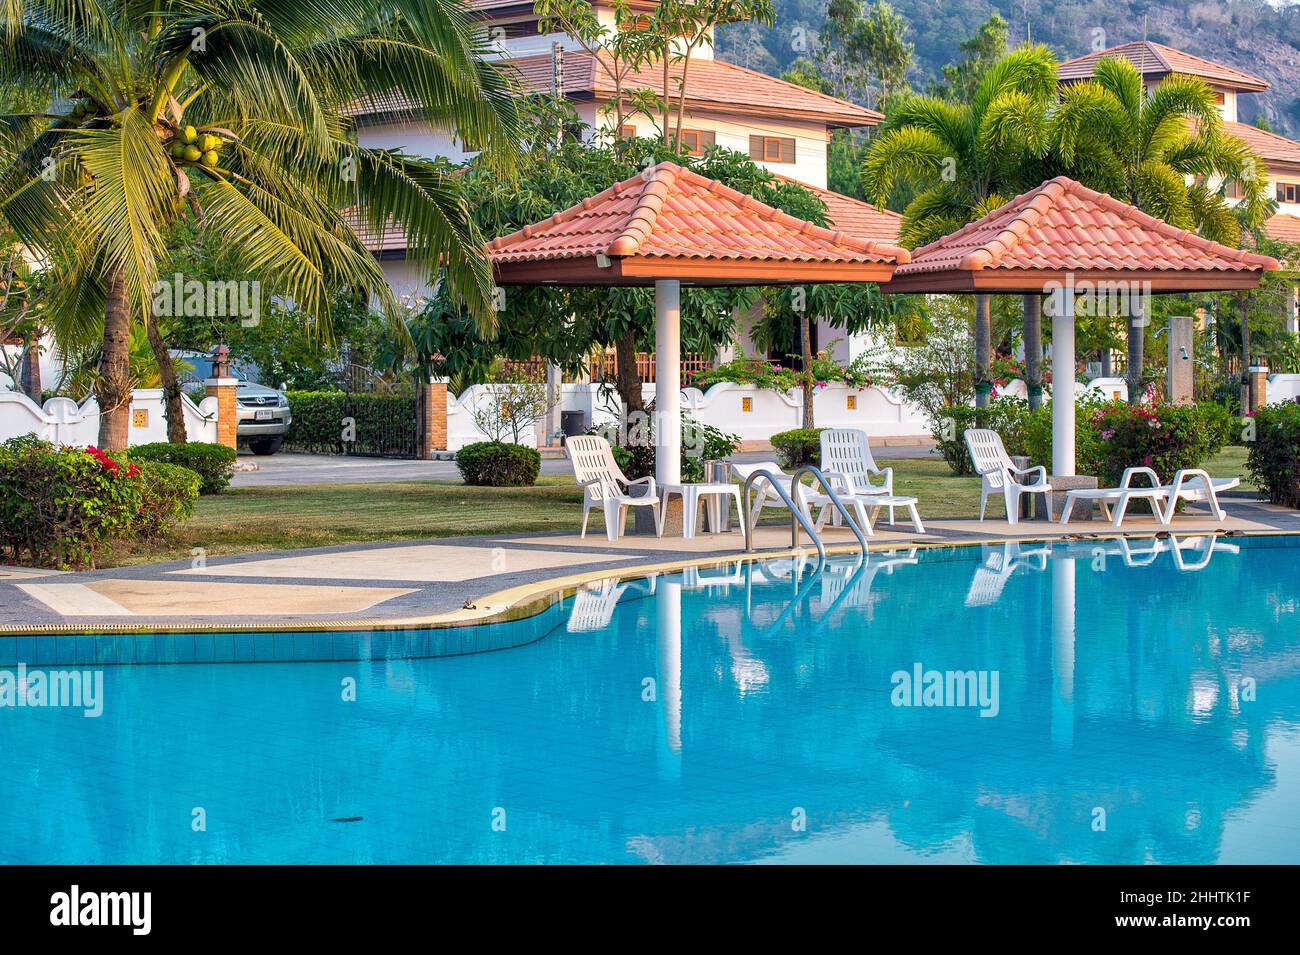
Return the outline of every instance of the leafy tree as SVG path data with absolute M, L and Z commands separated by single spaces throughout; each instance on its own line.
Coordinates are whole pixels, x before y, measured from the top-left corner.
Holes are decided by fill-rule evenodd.
M 453 288 L 486 326 L 491 322 L 491 272 L 455 179 L 428 161 L 356 145 L 348 110 L 353 103 L 400 89 L 422 116 L 486 146 L 484 159 L 508 171 L 516 137 L 512 98 L 502 75 L 481 56 L 488 50 L 455 0 L 396 0 L 383 6 L 258 0 L 161 0 L 147 5 L 119 0 L 17 0 L 0 11 L 0 88 L 44 89 L 55 97 L 47 111 L 5 115 L 0 126 L 23 147 L 0 173 L 0 211 L 25 244 L 50 256 L 60 272 L 49 314 L 61 343 L 102 342 L 95 386 L 102 410 L 100 445 L 112 449 L 126 446 L 131 379 L 128 357 L 131 326 L 145 320 L 169 229 L 182 217 L 221 236 L 244 266 L 289 301 L 305 323 L 327 334 L 331 290 L 341 285 L 362 289 L 393 315 L 397 306 L 381 270 L 340 208 L 350 203 L 368 228 L 402 227 L 415 254 Z
M 984 73 L 969 103 L 954 103 L 932 96 L 910 96 L 893 109 L 862 165 L 863 188 L 870 201 L 884 205 L 898 181 L 909 182 L 918 192 L 906 208 L 900 239 L 904 245 L 914 248 L 933 241 L 1001 205 L 1027 183 L 1035 159 L 1046 155 L 1049 141 L 1049 108 L 1056 96 L 1056 57 L 1043 45 L 1025 45 L 1007 54 Z M 988 377 L 991 343 L 988 295 L 977 295 L 975 320 L 977 401 L 986 405 L 991 385 Z
M 963 55 L 960 61 L 944 65 L 941 69 L 942 81 L 934 85 L 930 93 L 940 98 L 957 102 L 970 102 L 982 78 L 994 64 L 1008 52 L 1009 27 L 1006 21 L 996 13 L 989 20 L 982 24 L 974 35 L 961 42 L 960 50 Z
M 1234 246 L 1240 242 L 1243 223 L 1248 229 L 1260 225 L 1272 213 L 1263 162 L 1241 139 L 1225 133 L 1213 89 L 1201 78 L 1173 74 L 1148 91 L 1137 68 L 1125 58 L 1104 58 L 1097 62 L 1092 79 L 1064 87 L 1049 130 L 1053 149 L 1063 171 L 1091 187 L 1126 201 L 1176 227 L 1195 230 L 1207 238 Z M 1130 399 L 1136 401 L 1145 384 L 1143 369 L 1147 319 L 1130 315 L 1128 323 L 1128 371 Z M 1226 202 L 1226 183 L 1236 181 L 1243 195 L 1235 209 Z M 1222 181 L 1216 189 L 1208 184 L 1215 177 Z

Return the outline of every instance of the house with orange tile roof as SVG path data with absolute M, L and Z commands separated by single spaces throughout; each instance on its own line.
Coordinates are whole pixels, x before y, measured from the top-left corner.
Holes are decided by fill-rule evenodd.
M 1241 140 L 1264 160 L 1271 193 L 1278 203 L 1278 212 L 1266 223 L 1265 230 L 1270 237 L 1283 242 L 1300 243 L 1300 143 L 1251 124 L 1239 122 L 1238 100 L 1240 96 L 1260 92 L 1270 87 L 1266 80 L 1235 68 L 1199 57 L 1159 43 L 1144 40 L 1127 43 L 1066 61 L 1059 66 L 1058 76 L 1062 85 L 1091 78 L 1097 61 L 1105 57 L 1122 57 L 1132 62 L 1142 75 L 1149 90 L 1170 74 L 1192 75 L 1204 79 L 1216 93 L 1226 130 Z M 1292 332 L 1300 330 L 1300 310 L 1294 302 L 1288 325 Z M 1234 185 L 1228 185 L 1228 199 L 1233 199 Z
M 1243 141 L 1265 161 L 1272 194 L 1279 203 L 1279 215 L 1266 227 L 1269 234 L 1283 241 L 1294 241 L 1300 230 L 1300 143 L 1282 136 L 1239 121 L 1238 97 L 1267 90 L 1270 84 L 1263 79 L 1232 67 L 1212 61 L 1151 41 L 1135 41 L 1095 52 L 1062 63 L 1058 71 L 1060 82 L 1066 84 L 1091 78 L 1096 62 L 1105 57 L 1123 57 L 1137 66 L 1149 90 L 1170 74 L 1192 75 L 1204 79 L 1216 93 L 1227 131 Z
M 827 202 L 835 228 L 872 241 L 897 241 L 898 216 L 827 190 L 827 147 L 833 130 L 873 127 L 885 118 L 879 112 L 714 58 L 712 46 L 705 44 L 692 52 L 682 139 L 692 153 L 701 154 L 713 144 L 745 153 L 774 173 L 812 188 Z M 469 8 L 482 24 L 505 69 L 522 93 L 551 92 L 558 73 L 564 93 L 587 127 L 586 137 L 657 136 L 655 122 L 643 115 L 627 118 L 621 131 L 611 130 L 605 109 L 615 90 L 599 55 L 584 50 L 574 38 L 562 33 L 541 33 L 532 0 L 469 0 Z M 358 103 L 352 110 L 363 145 L 405 149 L 410 154 L 446 157 L 459 163 L 473 155 L 471 145 L 458 141 L 452 131 L 432 127 L 397 93 Z M 419 295 L 427 291 L 419 266 L 405 261 L 402 236 L 387 233 L 368 241 L 397 292 Z M 654 64 L 625 78 L 625 89 L 663 91 L 662 64 Z M 591 0 L 597 16 L 606 27 L 615 28 L 615 9 L 605 0 Z M 682 64 L 669 62 L 669 89 L 675 93 L 681 80 Z M 655 0 L 632 0 L 633 11 L 654 9 Z M 826 329 L 822 344 L 833 336 Z

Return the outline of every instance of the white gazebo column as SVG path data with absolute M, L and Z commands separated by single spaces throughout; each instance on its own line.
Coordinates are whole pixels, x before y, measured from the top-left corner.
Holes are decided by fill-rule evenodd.
M 1052 468 L 1053 476 L 1071 476 L 1075 474 L 1076 427 L 1075 418 L 1075 383 L 1074 379 L 1075 345 L 1074 291 L 1071 283 L 1054 291 L 1049 300 L 1052 307 Z
M 681 484 L 680 359 L 681 330 L 680 325 L 680 281 L 675 279 L 657 279 L 655 285 L 656 321 L 655 326 L 655 398 L 656 482 L 660 485 Z

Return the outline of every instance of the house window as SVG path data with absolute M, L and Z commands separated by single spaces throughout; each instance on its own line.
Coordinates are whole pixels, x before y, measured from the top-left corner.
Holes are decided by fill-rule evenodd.
M 679 141 L 681 148 L 691 156 L 702 156 L 707 148 L 715 144 L 716 134 L 712 131 L 706 130 L 682 129 Z
M 628 140 L 636 138 L 637 132 L 635 125 L 627 124 L 621 126 L 619 132 L 619 138 L 623 140 Z
M 540 32 L 538 18 L 520 21 L 504 23 L 495 23 L 486 27 L 487 38 L 492 42 L 500 43 L 506 40 L 537 36 Z
M 783 163 L 795 163 L 795 140 L 791 138 L 755 135 L 750 135 L 750 157 L 756 161 Z
M 1225 184 L 1225 193 L 1228 198 L 1237 199 L 1242 198 L 1243 191 L 1239 182 L 1235 179 L 1228 179 Z
M 1295 203 L 1300 202 L 1300 184 L 1285 182 L 1278 182 L 1276 185 L 1276 198 L 1278 202 Z
M 1214 95 L 1216 103 L 1221 106 L 1225 104 L 1226 100 L 1226 94 L 1222 91 L 1215 91 Z

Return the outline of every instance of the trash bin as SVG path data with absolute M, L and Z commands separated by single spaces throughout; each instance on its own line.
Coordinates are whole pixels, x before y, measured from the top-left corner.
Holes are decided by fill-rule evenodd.
M 586 413 L 580 410 L 574 411 L 561 411 L 561 430 L 565 438 L 584 434 L 587 432 Z

